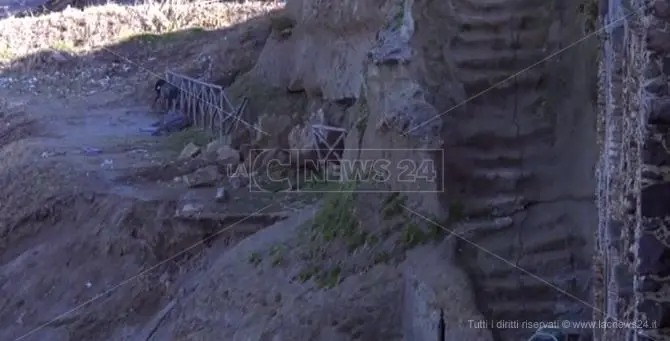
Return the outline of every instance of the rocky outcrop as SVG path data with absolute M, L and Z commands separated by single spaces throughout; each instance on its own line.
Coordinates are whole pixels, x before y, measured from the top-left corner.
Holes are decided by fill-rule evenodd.
M 441 340 L 440 335 L 444 335 L 444 340 L 454 341 L 463 340 L 492 341 L 493 339 L 484 318 L 476 307 L 467 276 L 459 269 L 454 267 L 450 260 L 449 251 L 426 247 L 422 247 L 410 252 L 407 261 L 403 264 L 404 276 L 404 305 L 403 332 L 405 341 L 418 340 Z M 443 271 L 433 271 L 438 267 Z
M 611 0 L 603 7 L 601 21 L 607 28 L 607 35 L 602 44 L 600 103 L 600 127 L 601 153 L 598 190 L 600 219 L 598 233 L 599 256 L 597 266 L 601 280 L 598 287 L 600 313 L 618 320 L 641 322 L 635 331 L 637 340 L 670 340 L 670 306 L 664 298 L 670 285 L 667 280 L 670 257 L 670 242 L 667 237 L 669 216 L 668 206 L 659 204 L 667 200 L 668 131 L 670 124 L 667 103 L 670 96 L 668 89 L 670 38 L 665 32 L 670 18 L 667 3 L 663 1 L 635 1 L 627 2 Z M 629 338 L 623 330 L 611 329 L 595 332 L 599 340 L 623 340 Z M 636 8 L 649 8 L 643 13 L 637 12 Z
M 560 319 L 589 320 L 593 312 L 589 304 L 591 263 L 594 249 L 593 227 L 597 219 L 594 199 L 595 179 L 593 172 L 597 158 L 595 94 L 597 49 L 594 44 L 573 44 L 584 35 L 585 16 L 577 14 L 581 1 L 558 2 L 510 0 L 470 1 L 393 0 L 325 2 L 297 0 L 287 2 L 284 24 L 274 30 L 250 75 L 292 93 L 303 92 L 307 98 L 306 114 L 315 112 L 314 103 L 324 111 L 328 123 L 348 129 L 344 160 L 386 160 L 395 165 L 407 161 L 415 165 L 432 162 L 433 181 L 397 181 L 392 176 L 387 183 L 391 189 L 408 191 L 408 203 L 420 212 L 463 222 L 448 227 L 460 235 L 455 245 L 447 246 L 457 257 L 442 260 L 454 278 L 469 278 L 461 283 L 442 283 L 424 272 L 406 273 L 406 283 L 413 283 L 422 290 L 405 292 L 427 320 L 444 312 L 444 320 L 458 321 L 439 298 L 449 289 L 471 298 L 468 309 L 488 319 L 543 321 Z M 531 330 L 493 329 L 494 340 L 516 340 L 531 335 Z M 413 340 L 430 340 L 433 324 L 422 320 L 413 327 Z M 345 108 L 344 119 L 337 114 Z

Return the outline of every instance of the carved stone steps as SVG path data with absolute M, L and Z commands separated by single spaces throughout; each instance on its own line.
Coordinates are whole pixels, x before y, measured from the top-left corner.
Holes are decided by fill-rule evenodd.
M 468 30 L 460 33 L 454 40 L 454 48 L 463 49 L 468 49 L 487 48 L 490 50 L 510 50 L 518 41 L 522 41 L 524 46 L 529 46 L 538 47 L 543 46 L 546 42 L 546 32 L 538 30 L 522 31 L 518 32 L 513 36 L 509 34 L 492 34 L 488 31 L 474 30 Z M 544 53 L 551 53 L 549 51 Z
M 462 24 L 468 24 L 464 27 L 460 26 L 466 30 L 492 30 L 492 32 L 502 34 L 506 32 L 502 29 L 508 30 L 513 29 L 520 30 L 535 27 L 540 23 L 537 22 L 545 20 L 543 16 L 539 16 L 537 7 L 542 5 L 541 0 L 532 0 L 528 1 L 520 0 L 505 1 L 501 0 L 483 1 L 458 0 L 454 1 L 456 16 L 456 22 Z
M 477 217 L 486 216 L 495 217 L 506 216 L 510 213 L 519 211 L 524 206 L 524 198 L 513 194 L 501 194 L 493 196 L 473 198 L 464 202 L 465 209 L 464 210 L 464 215 L 471 217 Z
M 546 151 L 547 146 L 542 146 L 542 141 L 551 142 L 548 138 L 552 136 L 555 128 L 548 124 L 546 125 L 539 125 L 532 128 L 517 130 L 514 126 L 508 129 L 488 130 L 483 127 L 478 131 L 472 133 L 464 132 L 464 141 L 472 148 L 477 148 L 482 151 L 493 150 L 500 151 L 504 149 L 523 151 L 525 156 L 528 150 L 531 155 L 533 151 L 542 148 Z
M 498 94 L 506 93 L 510 95 L 517 91 L 524 90 L 529 90 L 536 89 L 541 84 L 544 77 L 540 72 L 529 70 L 524 70 L 526 67 L 518 70 L 495 70 L 483 69 L 479 70 L 473 69 L 466 72 L 461 72 L 461 81 L 463 82 L 467 92 L 473 95 L 484 90 L 494 91 Z
M 486 218 L 469 220 L 455 224 L 451 229 L 455 231 L 460 235 L 469 240 L 471 238 L 475 237 L 480 234 L 489 234 L 496 231 L 503 230 L 512 226 L 514 220 L 510 217 L 498 217 L 492 219 Z
M 473 146 L 449 148 L 449 153 L 453 155 L 454 152 L 462 155 L 473 168 L 489 169 L 504 168 L 516 168 L 533 161 L 540 161 L 547 156 L 545 147 L 541 145 L 534 145 L 528 146 L 522 150 L 507 148 L 507 146 L 497 145 L 493 145 L 486 149 L 477 148 Z
M 541 48 L 514 50 L 508 48 L 504 50 L 494 50 L 490 47 L 480 47 L 464 49 L 462 53 L 454 55 L 454 63 L 463 71 L 486 69 L 491 71 L 496 70 L 503 72 L 513 72 L 521 70 L 545 58 L 547 53 Z
M 520 168 L 504 167 L 500 167 L 498 168 L 480 168 L 474 169 L 472 175 L 474 179 L 487 180 L 498 182 L 502 181 L 504 183 L 521 181 L 533 175 L 530 171 L 524 170 Z
M 529 271 L 535 276 L 550 283 L 558 285 L 561 288 L 567 288 L 571 281 L 578 279 L 589 278 L 593 275 L 591 268 L 578 269 L 574 269 L 568 272 L 557 274 L 546 274 L 544 275 L 535 273 L 529 269 L 522 267 L 525 270 Z M 541 281 L 521 271 L 511 266 L 509 267 L 500 267 L 491 271 L 485 272 L 487 280 L 491 282 L 491 288 L 500 282 L 503 286 L 510 281 L 518 281 L 518 277 L 528 278 L 527 282 L 533 280 L 539 283 Z M 514 277 L 510 275 L 514 273 Z
M 566 224 L 559 219 L 554 224 L 547 224 L 545 228 L 538 227 L 538 232 L 524 236 L 524 252 L 528 254 L 539 254 L 545 252 L 550 252 L 556 250 L 561 250 L 586 247 L 587 243 L 585 240 L 577 236 L 578 231 L 571 231 L 566 228 Z
M 507 300 L 500 299 L 500 304 L 508 304 L 518 303 L 526 297 L 544 297 L 548 300 L 553 300 L 558 296 L 565 295 L 564 292 L 569 292 L 577 290 L 583 290 L 586 288 L 573 287 L 574 279 L 587 277 L 590 273 L 585 271 L 567 273 L 559 277 L 555 276 L 551 277 L 546 276 L 536 275 L 537 277 L 530 276 L 521 270 L 515 269 L 510 266 L 510 271 L 516 271 L 520 274 L 517 276 L 508 276 L 503 280 L 498 280 L 495 278 L 490 278 L 490 282 L 488 286 L 489 294 L 507 298 Z

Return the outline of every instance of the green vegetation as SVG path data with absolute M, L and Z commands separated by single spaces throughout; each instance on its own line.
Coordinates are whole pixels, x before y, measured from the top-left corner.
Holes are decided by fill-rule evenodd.
M 254 252 L 250 254 L 249 259 L 249 263 L 255 266 L 259 265 L 262 261 L 262 257 L 258 252 Z
M 441 241 L 445 236 L 448 232 L 442 227 L 435 223 L 430 223 L 428 227 L 428 234 L 429 238 L 435 241 Z M 432 221 L 437 222 L 437 219 Z
M 598 23 L 599 11 L 598 0 L 587 0 L 578 6 L 578 12 L 585 16 L 585 25 L 584 27 L 585 33 L 590 33 L 595 31 L 597 27 Z
M 362 136 L 364 133 L 367 127 L 368 115 L 364 115 L 364 116 L 359 117 L 355 124 L 355 126 L 359 134 L 359 136 Z
M 461 202 L 452 202 L 449 207 L 449 213 L 448 224 L 449 224 L 460 221 L 464 219 L 465 212 L 465 208 L 463 203 Z
M 271 264 L 274 268 L 275 267 L 282 265 L 284 262 L 284 249 L 282 246 L 276 245 L 271 248 L 269 255 L 271 260 Z
M 176 132 L 168 135 L 166 143 L 167 143 L 169 149 L 177 152 L 181 152 L 185 146 L 192 142 L 199 147 L 203 147 L 213 140 L 213 137 L 209 136 L 206 132 L 196 128 L 192 127 L 182 131 Z
M 332 288 L 342 281 L 342 270 L 341 266 L 338 264 L 326 269 L 321 269 L 313 265 L 307 267 L 301 271 L 298 275 L 296 279 L 302 283 L 304 283 L 310 280 L 314 280 L 316 287 L 320 289 L 326 288 Z
M 359 226 L 359 222 L 355 215 L 355 207 L 354 202 L 356 197 L 355 188 L 355 184 L 347 184 L 340 185 L 339 191 L 327 193 L 322 206 L 315 216 L 312 225 L 312 229 L 316 236 L 319 236 L 322 240 L 328 242 L 339 236 L 350 237 L 356 234 Z
M 374 264 L 378 264 L 387 263 L 392 259 L 392 257 L 388 252 L 382 251 L 380 251 L 376 253 L 374 257 Z
M 335 265 L 329 269 L 321 272 L 315 277 L 315 283 L 318 288 L 332 288 L 341 282 L 342 279 L 341 274 L 342 270 L 339 265 Z
M 409 196 L 399 192 L 392 192 L 382 196 L 363 194 L 355 189 L 364 184 L 347 183 L 339 185 L 338 190 L 327 194 L 320 208 L 316 213 L 312 222 L 302 228 L 303 238 L 307 239 L 307 249 L 301 256 L 306 265 L 294 279 L 301 282 L 313 280 L 317 287 L 322 288 L 333 287 L 349 274 L 379 264 L 401 261 L 406 251 L 421 245 L 444 239 L 446 234 L 441 222 L 437 217 L 421 218 L 409 213 L 403 206 L 411 205 Z M 462 203 L 454 202 L 449 207 L 450 217 L 445 224 L 453 224 L 463 219 L 465 211 Z M 338 255 L 340 262 L 335 266 L 329 265 L 334 254 Z M 372 212 L 372 217 L 356 216 L 359 208 L 361 213 Z M 352 260 L 356 265 L 352 268 L 347 259 Z M 349 254 L 345 258 L 343 252 Z
M 399 28 L 402 26 L 405 13 L 404 12 L 404 1 L 398 1 L 394 4 L 395 5 L 391 10 L 392 15 L 386 25 L 388 29 L 389 28 L 394 30 Z
M 314 277 L 319 271 L 318 267 L 313 266 L 309 266 L 301 270 L 296 279 L 302 283 L 306 282 Z
M 429 241 L 429 235 L 424 231 L 421 228 L 416 222 L 410 222 L 405 224 L 404 228 L 401 232 L 401 236 L 399 240 L 402 244 L 401 246 L 404 250 L 408 250 L 420 245 L 424 244 Z
M 398 192 L 393 192 L 383 200 L 382 207 L 382 214 L 383 218 L 387 220 L 399 215 L 403 213 L 407 198 L 406 196 Z
M 370 111 L 364 94 L 361 94 L 361 97 L 355 102 L 353 106 L 347 109 L 347 116 L 352 118 L 349 122 L 353 122 L 353 127 L 357 130 L 358 134 L 358 147 L 361 148 L 364 134 L 368 124 L 369 117 Z

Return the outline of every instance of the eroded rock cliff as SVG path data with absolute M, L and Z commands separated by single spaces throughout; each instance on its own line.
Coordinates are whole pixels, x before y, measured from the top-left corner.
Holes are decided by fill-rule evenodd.
M 441 191 L 408 195 L 416 210 L 461 222 L 444 228 L 453 229 L 460 236 L 455 243 L 441 246 L 455 258 L 443 257 L 451 272 L 464 272 L 454 278 L 465 278 L 477 309 L 486 318 L 542 321 L 561 319 L 588 320 L 594 310 L 590 302 L 590 278 L 596 221 L 594 168 L 597 158 L 596 132 L 596 38 L 584 38 L 587 17 L 579 11 L 585 5 L 579 1 L 551 2 L 530 0 L 446 1 L 344 1 L 337 3 L 294 0 L 287 3 L 283 24 L 274 30 L 251 75 L 274 86 L 305 93 L 310 103 L 334 103 L 338 105 L 316 105 L 325 110 L 326 123 L 348 129 L 345 159 L 434 160 L 440 180 L 419 188 L 416 183 L 390 183 L 393 189 Z M 424 321 L 411 328 L 427 328 L 438 323 L 439 310 L 449 314 L 449 300 L 437 293 L 421 297 Z M 530 330 L 497 329 L 492 332 L 499 340 L 513 340 Z M 433 292 L 445 285 L 434 283 Z M 446 329 L 465 328 L 452 324 Z M 418 329 L 413 335 L 426 335 Z

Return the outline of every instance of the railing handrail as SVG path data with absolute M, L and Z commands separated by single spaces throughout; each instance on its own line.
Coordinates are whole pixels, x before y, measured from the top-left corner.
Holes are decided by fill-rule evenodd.
M 246 107 L 248 102 L 248 98 L 244 97 L 239 107 L 234 107 L 228 98 L 223 87 L 171 71 L 167 70 L 165 74 L 167 82 L 180 90 L 179 98 L 171 109 L 177 110 L 177 102 L 179 105 L 179 110 L 190 119 L 194 126 L 214 134 L 218 134 L 220 139 L 229 139 L 237 127 L 241 116 Z

